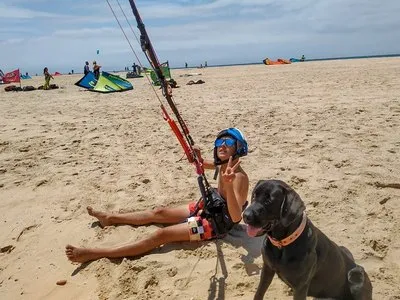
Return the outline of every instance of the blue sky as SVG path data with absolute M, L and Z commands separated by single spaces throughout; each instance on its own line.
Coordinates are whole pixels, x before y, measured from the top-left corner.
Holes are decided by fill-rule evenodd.
M 303 54 L 309 58 L 387 54 L 400 53 L 400 0 L 392 0 L 244 0 L 137 0 L 137 5 L 160 61 L 169 60 L 173 67 L 181 67 L 186 62 L 193 66 L 207 61 L 209 65 L 259 62 L 266 57 L 275 58 L 299 57 Z M 84 61 L 97 60 L 105 70 L 122 69 L 137 61 L 105 0 L 0 0 L 0 68 L 5 72 L 19 67 L 22 72 L 41 73 L 45 65 L 52 71 L 68 72 L 73 69 L 77 72 L 82 72 Z M 148 65 L 118 5 L 116 0 L 109 0 L 142 63 Z M 118 0 L 136 32 L 136 24 L 127 0 Z

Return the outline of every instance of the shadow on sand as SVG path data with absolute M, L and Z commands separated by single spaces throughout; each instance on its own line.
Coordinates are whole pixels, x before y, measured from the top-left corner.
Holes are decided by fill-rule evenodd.
M 248 254 L 240 256 L 245 267 L 246 273 L 250 276 L 260 274 L 260 267 L 254 263 L 255 259 L 261 256 L 261 249 L 265 236 L 255 237 L 248 237 L 246 230 L 246 225 L 241 224 L 237 224 L 229 233 L 225 238 L 213 240 L 208 242 L 198 243 L 184 242 L 186 243 L 174 243 L 166 245 L 154 250 L 160 253 L 167 253 L 174 250 L 184 249 L 185 250 L 194 250 L 209 243 L 215 243 L 217 251 L 217 259 L 214 273 L 209 280 L 210 281 L 208 290 L 209 292 L 208 300 L 216 299 L 221 300 L 225 299 L 225 284 L 228 273 L 222 248 L 223 243 L 227 243 L 232 245 L 237 248 L 242 248 L 246 250 Z M 92 261 L 81 264 L 78 268 L 74 270 L 71 276 L 74 276 L 87 267 Z M 121 263 L 123 259 L 110 259 L 110 262 L 117 264 Z M 99 222 L 92 222 L 92 228 L 99 226 L 101 227 Z M 219 264 L 223 275 L 218 277 L 218 268 Z M 192 272 L 193 272 L 201 258 L 199 260 L 193 267 Z M 130 258 L 133 260 L 137 259 L 138 257 Z

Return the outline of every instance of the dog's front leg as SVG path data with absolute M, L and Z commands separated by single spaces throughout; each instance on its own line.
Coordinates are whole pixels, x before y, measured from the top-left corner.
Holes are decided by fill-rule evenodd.
M 273 278 L 275 274 L 275 272 L 271 269 L 269 267 L 265 262 L 264 264 L 261 273 L 260 280 L 256 293 L 254 297 L 254 300 L 262 300 L 267 290 L 270 285 Z
M 305 284 L 301 286 L 297 286 L 295 290 L 294 291 L 293 300 L 306 300 L 309 287 L 309 285 L 310 284 L 306 283 Z

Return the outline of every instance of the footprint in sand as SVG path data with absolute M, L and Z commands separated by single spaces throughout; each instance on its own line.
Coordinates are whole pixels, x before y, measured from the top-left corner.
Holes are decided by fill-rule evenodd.
M 35 185 L 37 187 L 44 185 L 48 183 L 48 180 L 46 179 L 42 179 L 38 181 Z
M 29 152 L 30 148 L 30 146 L 25 146 L 18 149 L 20 152 Z
M 150 277 L 145 280 L 144 288 L 147 289 L 147 288 L 152 287 L 158 286 L 159 282 L 157 278 L 155 277 L 157 276 L 151 275 Z
M 8 245 L 0 248 L 0 253 L 11 253 L 12 250 L 15 249 L 15 246 L 11 245 Z
M 307 181 L 308 180 L 297 176 L 292 176 L 289 181 L 292 186 L 297 187 L 299 186 L 303 183 Z
M 381 239 L 365 239 L 367 238 L 363 239 L 362 244 L 366 245 L 367 246 L 371 249 L 373 250 L 373 252 L 374 256 L 378 257 L 381 259 L 385 258 L 389 249 L 390 239 L 385 239 L 387 238 Z

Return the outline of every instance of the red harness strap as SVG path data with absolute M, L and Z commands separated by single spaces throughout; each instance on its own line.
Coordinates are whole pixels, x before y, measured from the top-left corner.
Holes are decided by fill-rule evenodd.
M 200 156 L 198 160 L 194 159 L 194 151 L 192 151 L 184 137 L 182 133 L 179 129 L 176 123 L 173 119 L 171 119 L 163 105 L 161 105 L 161 108 L 163 113 L 163 117 L 168 123 L 170 127 L 174 133 L 182 147 L 189 161 L 190 162 L 195 164 L 196 168 L 196 172 L 199 176 L 200 175 L 204 174 L 204 170 L 202 164 L 202 160 Z M 197 156 L 199 156 L 199 153 L 196 153 Z

